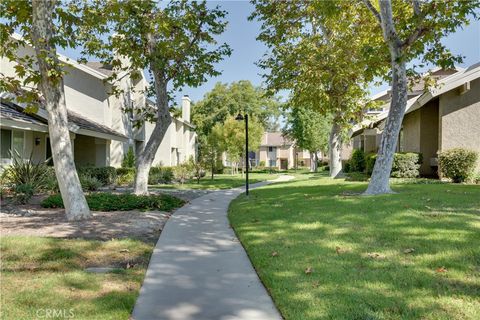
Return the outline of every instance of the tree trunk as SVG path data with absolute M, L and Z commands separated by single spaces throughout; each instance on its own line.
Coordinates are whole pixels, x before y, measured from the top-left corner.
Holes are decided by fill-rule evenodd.
M 153 131 L 144 149 L 140 153 L 138 157 L 134 187 L 134 193 L 137 195 L 144 195 L 148 194 L 148 180 L 149 172 L 156 154 L 168 128 L 172 122 L 172 118 L 168 106 L 167 82 L 164 75 L 156 66 L 154 62 L 152 62 L 150 67 L 154 78 L 154 83 L 156 98 L 157 117 Z M 152 53 L 155 49 L 156 44 L 152 35 L 149 35 L 149 46 Z
M 314 156 L 312 152 L 310 150 L 309 154 L 310 152 L 310 172 L 314 172 Z
M 318 171 L 318 158 L 317 151 L 315 151 L 314 154 L 314 172 L 317 173 Z
M 390 175 L 399 134 L 404 116 L 407 103 L 407 86 L 406 65 L 404 60 L 400 42 L 396 34 L 394 26 L 390 1 L 380 1 L 380 12 L 384 37 L 389 46 L 391 56 L 392 74 L 392 98 L 389 113 L 386 122 L 385 128 L 382 134 L 380 146 L 371 178 L 367 189 L 364 194 L 369 195 L 392 193 L 389 183 Z
M 68 126 L 68 120 L 63 81 L 55 46 L 51 43 L 54 36 L 53 13 L 55 9 L 55 1 L 48 0 L 33 0 L 32 5 L 33 22 L 32 31 L 32 42 L 36 53 L 39 71 L 41 75 L 40 88 L 45 100 L 45 106 L 48 113 L 48 119 L 49 135 L 55 172 L 68 220 L 79 220 L 89 218 L 91 214 L 83 192 L 75 166 Z
M 330 178 L 338 178 L 341 174 L 342 170 L 341 155 L 341 127 L 337 124 L 335 120 L 334 120 L 331 131 L 329 139 L 329 158 Z

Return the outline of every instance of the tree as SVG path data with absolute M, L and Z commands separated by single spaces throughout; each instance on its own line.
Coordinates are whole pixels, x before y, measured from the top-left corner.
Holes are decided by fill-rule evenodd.
M 441 42 L 442 38 L 463 24 L 468 23 L 469 16 L 477 17 L 476 9 L 480 8 L 480 1 L 428 1 L 412 0 L 394 1 L 393 6 L 391 0 L 381 0 L 375 5 L 369 0 L 362 1 L 371 12 L 377 21 L 390 54 L 392 81 L 392 98 L 389 112 L 382 135 L 380 146 L 371 178 L 365 195 L 391 193 L 389 179 L 396 147 L 401 126 L 404 116 L 408 98 L 407 93 L 407 63 L 413 59 L 420 58 L 423 63 L 433 63 L 445 68 L 454 67 L 454 63 L 461 61 L 461 57 L 455 57 Z
M 331 119 L 310 108 L 300 107 L 292 107 L 291 111 L 287 116 L 286 127 L 284 131 L 287 135 L 294 139 L 297 147 L 309 151 L 311 156 L 311 171 L 317 171 L 317 154 L 320 150 L 325 153 L 328 149 L 329 132 L 331 127 Z
M 242 80 L 228 84 L 217 83 L 213 89 L 205 95 L 201 101 L 197 102 L 192 110 L 192 121 L 197 127 L 198 135 L 207 135 L 217 123 L 223 123 L 230 116 L 234 116 L 241 112 L 247 112 L 258 119 L 267 130 L 273 128 L 280 115 L 280 103 L 276 97 L 267 96 L 266 91 L 260 87 L 255 87 L 249 80 Z
M 234 170 L 245 156 L 245 123 L 242 121 L 238 121 L 233 117 L 228 117 L 223 124 L 218 123 L 213 130 L 218 138 L 222 149 L 226 152 L 229 160 L 232 164 L 232 175 Z M 253 117 L 249 116 L 248 131 L 249 147 L 249 151 L 254 151 L 259 148 L 264 130 L 260 122 Z
M 17 101 L 27 104 L 26 111 L 35 113 L 39 107 L 45 108 L 48 114 L 48 126 L 54 167 L 66 214 L 68 220 L 79 220 L 92 216 L 82 190 L 75 166 L 69 132 L 63 80 L 64 66 L 58 59 L 56 47 L 76 46 L 75 34 L 76 24 L 80 21 L 56 0 L 34 0 L 32 1 L 1 1 L 0 8 L 2 16 L 1 35 L 2 44 L 1 56 L 17 63 L 15 67 L 16 77 L 9 77 L 2 74 L 1 81 L 1 90 L 17 94 Z M 17 49 L 30 44 L 34 46 L 35 54 L 19 55 Z M 13 34 L 18 29 L 22 34 L 22 39 L 14 39 Z
M 86 18 L 94 21 L 95 28 L 84 29 L 82 35 L 89 36 L 93 33 L 100 34 L 97 38 L 86 43 L 84 53 L 99 56 L 104 63 L 112 65 L 117 71 L 112 77 L 117 78 L 127 73 L 133 76 L 140 70 L 148 69 L 152 79 L 150 87 L 144 91 L 155 98 L 155 107 L 150 110 L 147 106 L 125 111 L 133 111 L 136 115 L 139 124 L 147 120 L 155 123 L 153 131 L 143 150 L 137 155 L 136 172 L 134 187 L 134 194 L 148 194 L 148 174 L 159 146 L 172 120 L 169 109 L 170 93 L 185 86 L 197 86 L 206 81 L 207 77 L 219 75 L 214 65 L 232 52 L 227 44 L 217 45 L 214 36 L 220 34 L 225 30 L 226 24 L 223 19 L 227 13 L 218 7 L 210 9 L 205 2 L 175 1 L 160 4 L 155 1 L 125 1 L 95 0 L 91 2 L 85 2 L 84 10 L 90 14 Z M 102 40 L 104 34 L 109 34 L 107 42 Z
M 342 133 L 347 130 L 353 122 L 361 118 L 364 107 L 360 102 L 366 100 L 368 84 L 379 74 L 383 64 L 377 60 L 384 56 L 374 49 L 381 44 L 379 40 L 369 35 L 372 29 L 371 19 L 365 19 L 366 9 L 357 3 L 346 1 L 280 1 L 254 0 L 256 10 L 251 17 L 262 21 L 261 33 L 257 38 L 268 45 L 269 51 L 258 64 L 266 71 L 265 78 L 270 91 L 290 90 L 292 102 L 298 106 L 307 106 L 325 116 L 332 115 L 332 125 L 329 139 L 330 165 L 330 176 L 337 177 L 341 172 L 341 159 Z M 376 65 L 371 62 L 376 60 Z

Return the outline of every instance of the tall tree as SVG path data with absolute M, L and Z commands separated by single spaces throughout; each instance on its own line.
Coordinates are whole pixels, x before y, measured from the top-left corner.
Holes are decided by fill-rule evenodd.
M 454 56 L 441 42 L 441 38 L 454 31 L 460 26 L 469 22 L 469 17 L 477 17 L 477 10 L 480 6 L 480 1 L 439 1 L 399 0 L 395 1 L 387 0 L 380 0 L 374 4 L 369 0 L 362 0 L 378 22 L 383 38 L 389 49 L 391 65 L 392 85 L 392 98 L 389 112 L 382 135 L 380 146 L 370 182 L 365 194 L 380 194 L 392 192 L 390 188 L 389 179 L 398 138 L 407 103 L 407 63 L 413 59 L 418 58 L 424 63 L 433 63 L 445 68 L 453 68 L 455 62 L 461 61 L 461 56 Z
M 382 64 L 377 60 L 383 56 L 377 52 L 374 58 L 372 49 L 379 45 L 378 39 L 369 36 L 372 26 L 371 20 L 363 18 L 367 10 L 357 3 L 345 1 L 303 1 L 299 0 L 287 1 L 254 0 L 256 10 L 251 16 L 262 21 L 262 28 L 258 39 L 266 43 L 270 50 L 258 64 L 267 71 L 265 75 L 268 86 L 272 91 L 291 90 L 291 100 L 297 105 L 307 106 L 324 115 L 333 115 L 329 144 L 330 160 L 330 176 L 337 177 L 341 172 L 341 161 L 340 152 L 342 144 L 342 132 L 348 129 L 353 121 L 361 118 L 363 107 L 359 102 L 366 97 L 368 84 L 380 71 Z M 378 66 L 373 67 L 371 62 L 375 57 Z
M 85 29 L 83 34 L 88 35 L 95 32 L 101 35 L 110 33 L 107 41 L 102 41 L 102 35 L 91 41 L 85 46 L 85 53 L 100 56 L 104 62 L 114 66 L 118 72 L 112 77 L 120 77 L 124 73 L 136 74 L 139 70 L 148 69 L 152 79 L 150 88 L 145 91 L 155 97 L 155 109 L 141 108 L 134 110 L 140 121 L 153 121 L 155 125 L 152 133 L 143 150 L 137 155 L 136 174 L 134 186 L 134 194 L 148 194 L 148 174 L 159 146 L 172 120 L 169 109 L 170 92 L 186 86 L 197 86 L 206 81 L 207 77 L 219 75 L 214 65 L 232 52 L 227 44 L 218 45 L 214 37 L 225 31 L 226 23 L 223 19 L 227 13 L 218 7 L 208 8 L 206 1 L 192 2 L 186 0 L 172 1 L 162 4 L 152 0 L 142 1 L 94 0 L 85 4 L 84 10 L 89 12 L 89 19 L 95 20 L 96 29 Z
M 36 112 L 39 107 L 45 108 L 48 113 L 48 126 L 54 167 L 60 191 L 65 207 L 66 216 L 68 220 L 78 220 L 92 216 L 82 190 L 75 166 L 69 132 L 63 80 L 64 66 L 58 59 L 56 47 L 75 46 L 75 25 L 79 20 L 57 1 L 53 0 L 34 0 L 32 1 L 1 1 L 0 8 L 2 13 L 1 36 L 2 44 L 1 55 L 16 63 L 15 69 L 16 77 L 7 76 L 2 74 L 0 82 L 2 90 L 16 94 L 20 102 L 28 103 L 27 111 Z M 28 42 L 34 46 L 35 54 L 20 55 L 18 49 L 24 46 L 28 46 Z M 15 39 L 12 35 L 17 30 L 21 31 L 22 39 Z
M 311 171 L 317 171 L 317 154 L 319 151 L 326 153 L 328 149 L 329 134 L 331 126 L 331 117 L 325 116 L 316 111 L 311 108 L 301 107 L 292 107 L 291 111 L 288 114 L 286 124 L 284 131 L 287 135 L 294 139 L 297 147 L 309 151 L 311 156 Z
M 219 123 L 214 126 L 213 131 L 218 140 L 222 150 L 226 152 L 229 160 L 232 164 L 232 174 L 234 169 L 238 167 L 238 165 L 245 157 L 245 141 L 246 137 L 245 128 L 245 122 L 236 120 L 234 117 L 229 116 L 223 124 Z M 248 129 L 249 151 L 256 151 L 260 146 L 261 140 L 264 130 L 262 125 L 255 117 L 249 116 Z

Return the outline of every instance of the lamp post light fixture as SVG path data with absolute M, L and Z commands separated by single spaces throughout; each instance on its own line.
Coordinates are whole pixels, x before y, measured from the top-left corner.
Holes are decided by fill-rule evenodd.
M 248 144 L 248 114 L 244 114 L 246 115 L 244 116 L 240 113 L 236 116 L 235 120 L 240 121 L 246 120 L 245 121 L 245 154 L 246 152 L 245 161 L 245 167 L 246 179 L 245 183 L 246 189 L 246 193 L 247 197 L 249 194 L 249 165 Z

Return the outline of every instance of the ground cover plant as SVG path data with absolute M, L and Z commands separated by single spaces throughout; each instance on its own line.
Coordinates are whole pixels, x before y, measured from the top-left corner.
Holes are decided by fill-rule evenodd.
M 104 242 L 92 240 L 72 239 L 61 239 L 41 237 L 25 237 L 1 236 L 0 247 L 2 254 L 1 275 L 2 273 L 1 319 L 36 319 L 45 318 L 47 310 L 58 310 L 62 316 L 56 318 L 122 320 L 129 319 L 141 285 L 153 248 L 154 244 L 131 239 L 113 240 Z M 98 274 L 84 271 L 88 267 L 107 267 L 115 267 L 111 272 Z
M 231 204 L 229 211 L 230 222 L 248 253 L 251 261 L 285 319 L 479 319 L 480 313 L 480 187 L 476 185 L 461 185 L 420 181 L 393 179 L 392 186 L 398 193 L 372 197 L 359 195 L 368 185 L 364 182 L 351 182 L 314 175 L 297 175 L 296 181 L 272 185 L 253 190 L 249 198 L 241 196 Z
M 101 193 L 92 193 L 87 195 L 86 196 L 87 202 L 91 210 L 98 211 L 117 211 L 140 210 L 150 210 L 171 211 L 184 205 L 185 201 L 170 195 L 145 195 L 123 194 Z M 63 208 L 63 202 L 60 194 L 52 195 L 42 201 L 41 206 L 47 208 Z

